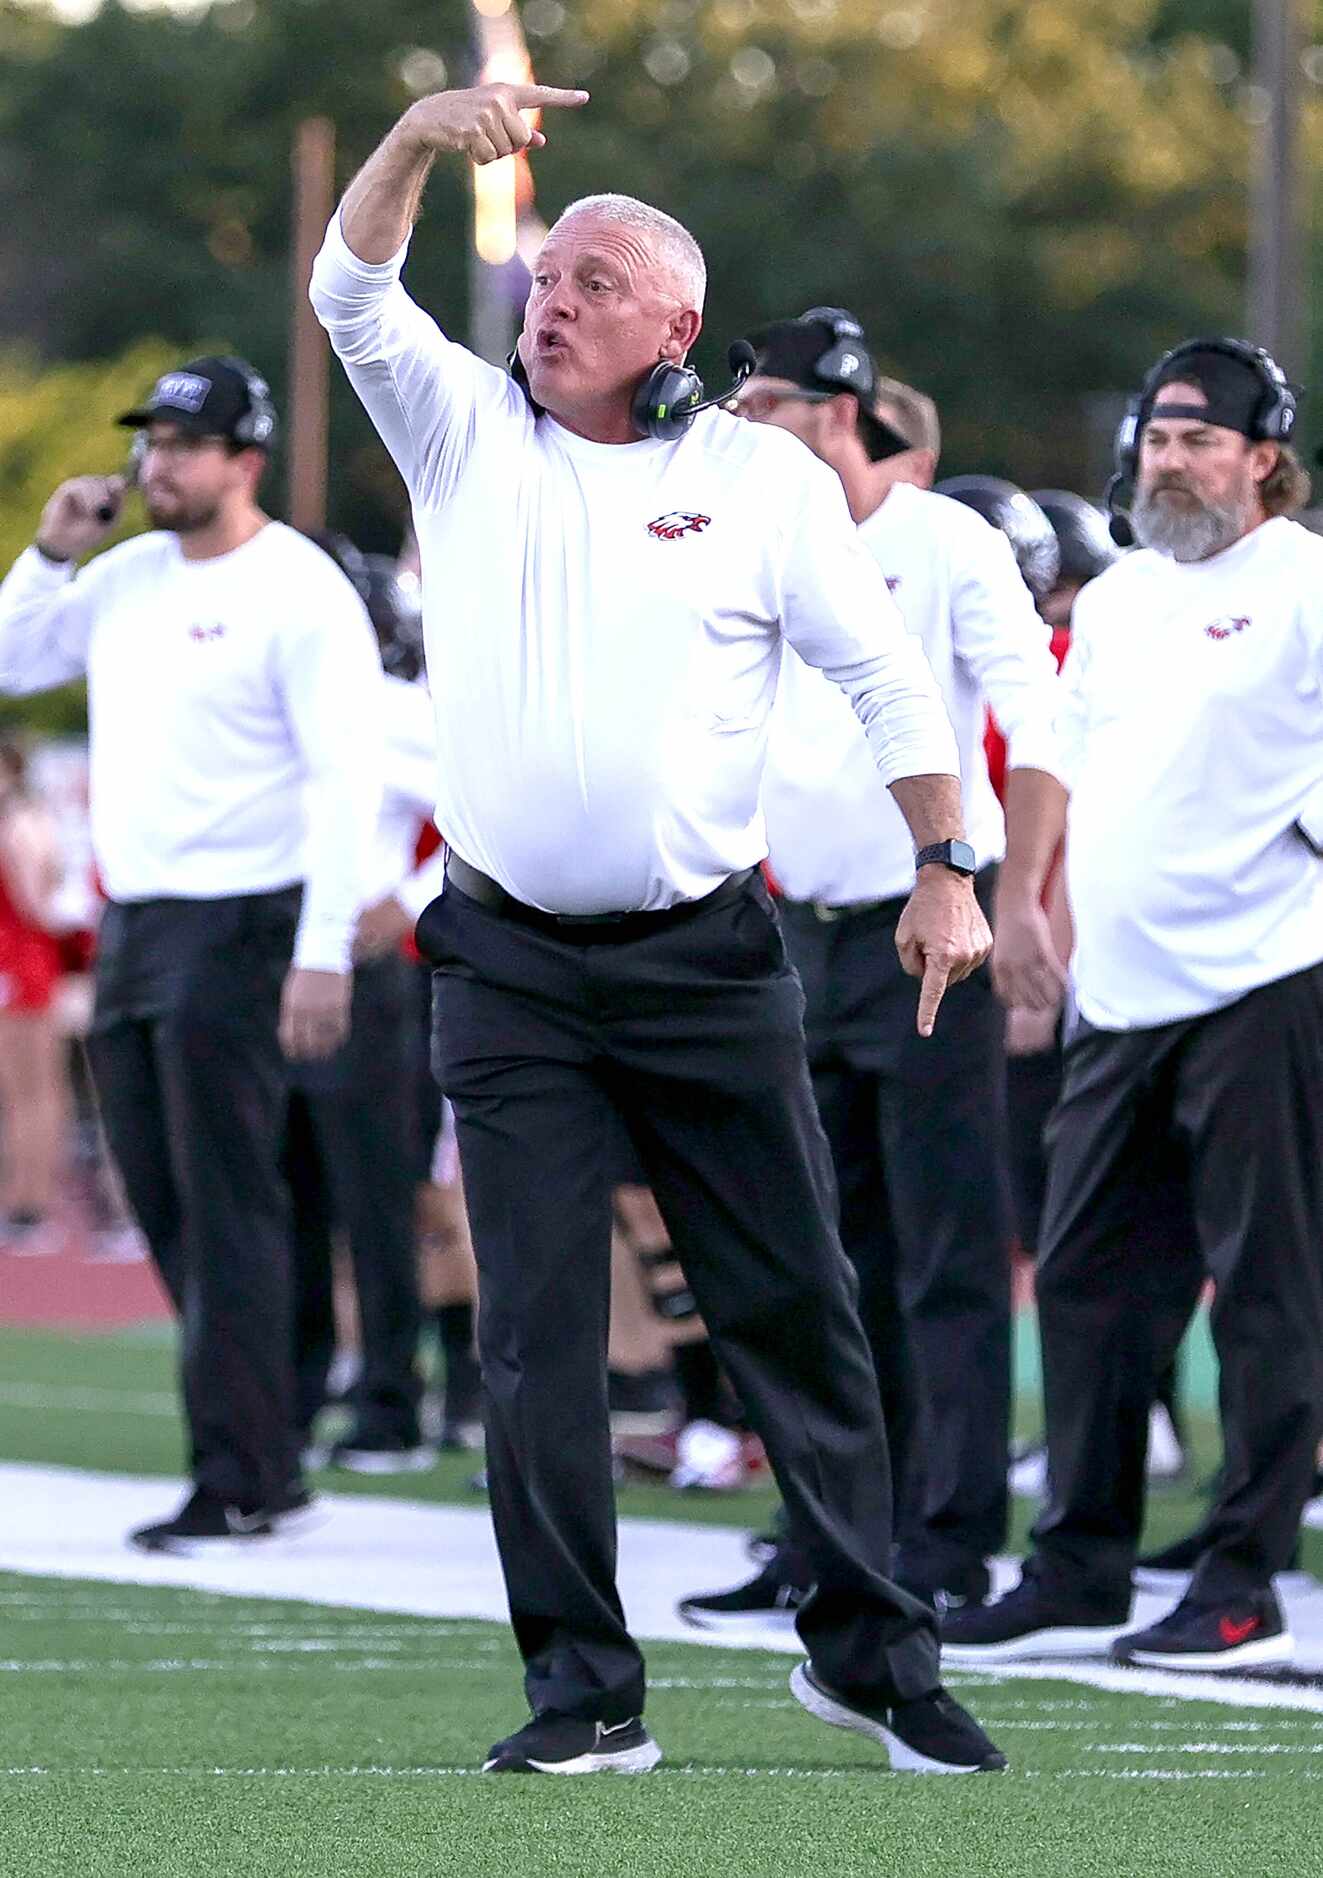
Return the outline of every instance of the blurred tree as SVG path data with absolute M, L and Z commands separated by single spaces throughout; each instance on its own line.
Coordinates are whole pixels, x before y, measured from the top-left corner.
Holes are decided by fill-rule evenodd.
M 133 404 L 178 354 L 159 341 L 142 341 L 114 360 L 40 368 L 30 355 L 17 351 L 0 354 L 0 569 L 5 569 L 32 540 L 46 499 L 61 482 L 75 474 L 111 472 L 120 468 L 126 456 L 127 434 L 113 425 L 118 414 Z M 81 684 L 29 700 L 4 700 L 0 707 L 0 721 L 24 721 L 49 729 L 81 729 L 85 724 L 85 698 Z M 130 500 L 116 540 L 142 527 L 141 510 Z
M 1240 326 L 1247 122 L 1243 0 L 524 0 L 521 12 L 541 78 L 592 87 L 590 108 L 556 124 L 535 166 L 543 215 L 605 184 L 656 200 L 692 225 L 708 252 L 712 289 L 696 363 L 719 382 L 729 339 L 758 320 L 828 300 L 857 309 L 889 368 L 931 389 L 944 409 L 948 468 L 987 467 L 1033 482 L 1098 482 L 1116 401 L 1160 348 L 1193 329 Z M 203 333 L 226 332 L 282 389 L 286 330 L 290 136 L 299 116 L 325 111 L 337 121 L 343 182 L 414 93 L 465 80 L 469 60 L 466 0 L 225 0 L 186 18 L 110 1 L 85 26 L 61 28 L 13 0 L 0 0 L 0 33 L 14 26 L 0 70 L 0 335 L 21 336 L 48 357 L 105 358 L 149 331 L 188 351 Z M 333 416 L 335 519 L 374 546 L 386 545 L 401 516 L 398 483 L 338 375 Z M 459 165 L 439 165 L 409 270 L 412 291 L 462 334 L 467 296 L 465 180 Z M 1323 117 L 1311 92 L 1307 128 L 1313 157 L 1323 156 Z

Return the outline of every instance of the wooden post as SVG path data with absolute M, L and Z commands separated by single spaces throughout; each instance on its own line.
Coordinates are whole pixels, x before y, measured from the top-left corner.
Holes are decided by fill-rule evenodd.
M 329 345 L 307 298 L 312 265 L 334 206 L 335 127 L 328 118 L 309 118 L 298 123 L 293 151 L 294 199 L 293 205 L 288 453 L 288 503 L 290 524 L 302 530 L 325 527 L 327 504 Z

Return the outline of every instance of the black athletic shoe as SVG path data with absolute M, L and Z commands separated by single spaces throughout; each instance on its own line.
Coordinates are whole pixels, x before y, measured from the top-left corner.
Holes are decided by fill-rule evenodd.
M 173 1518 L 136 1529 L 128 1535 L 130 1543 L 146 1551 L 184 1553 L 218 1542 L 246 1542 L 273 1537 L 278 1527 L 271 1509 L 231 1504 L 201 1488 L 195 1490 Z
M 774 1555 L 755 1578 L 726 1592 L 688 1597 L 678 1602 L 678 1612 L 684 1621 L 699 1629 L 732 1631 L 768 1623 L 790 1626 L 806 1592 L 786 1578 L 778 1553 Z
M 943 1659 L 952 1664 L 975 1664 L 1038 1657 L 1103 1655 L 1124 1627 L 1128 1605 L 1106 1614 L 1081 1607 L 1069 1607 L 1048 1597 L 1036 1580 L 1028 1576 L 999 1599 L 945 1611 L 940 1620 Z
M 1287 1665 L 1294 1659 L 1295 1646 L 1274 1591 L 1267 1590 L 1213 1603 L 1186 1598 L 1151 1627 L 1121 1635 L 1112 1646 L 1112 1658 L 1123 1663 L 1180 1670 L 1214 1672 Z
M 975 1721 L 944 1689 L 890 1707 L 866 1708 L 832 1690 L 818 1678 L 809 1662 L 797 1665 L 790 1678 L 791 1694 L 809 1713 L 828 1724 L 866 1736 L 886 1749 L 892 1770 L 926 1773 L 1003 1772 L 1008 1762 Z
M 420 1473 L 430 1470 L 437 1462 L 437 1449 L 417 1439 L 393 1438 L 352 1431 L 330 1449 L 328 1465 L 365 1475 L 382 1476 Z
M 661 1751 L 638 1717 L 614 1726 L 555 1715 L 536 1716 L 515 1734 L 494 1746 L 482 1766 L 485 1773 L 545 1773 L 566 1775 L 599 1773 L 634 1774 L 650 1772 L 662 1759 Z

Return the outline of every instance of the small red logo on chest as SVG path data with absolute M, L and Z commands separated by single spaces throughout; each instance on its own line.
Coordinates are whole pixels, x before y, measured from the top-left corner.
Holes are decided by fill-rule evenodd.
M 1222 640 L 1243 632 L 1252 622 L 1248 616 L 1224 616 L 1207 625 L 1204 630 L 1206 636 L 1214 640 Z
M 654 537 L 663 540 L 673 540 L 690 533 L 695 534 L 701 533 L 710 523 L 711 516 L 691 512 L 671 511 L 647 524 L 647 532 Z
M 189 629 L 189 639 L 197 643 L 206 643 L 221 639 L 225 636 L 226 628 L 224 624 L 219 622 L 193 624 Z
M 888 591 L 893 594 L 897 592 L 902 585 L 902 581 L 901 577 L 893 576 L 886 576 L 885 580 Z

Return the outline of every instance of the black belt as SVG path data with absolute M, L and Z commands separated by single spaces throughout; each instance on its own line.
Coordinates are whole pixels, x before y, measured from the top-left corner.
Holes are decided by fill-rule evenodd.
M 905 905 L 908 895 L 902 894 L 886 898 L 835 905 L 820 901 L 800 901 L 784 898 L 781 902 L 783 914 L 792 919 L 812 920 L 822 923 L 831 923 L 885 910 L 899 912 Z
M 661 910 L 579 915 L 550 913 L 527 905 L 506 892 L 499 884 L 451 852 L 447 859 L 446 874 L 448 883 L 484 909 L 557 938 L 576 943 L 622 944 L 662 931 L 702 912 L 713 910 L 738 898 L 744 887 L 759 871 L 751 866 L 731 876 L 705 896 Z

